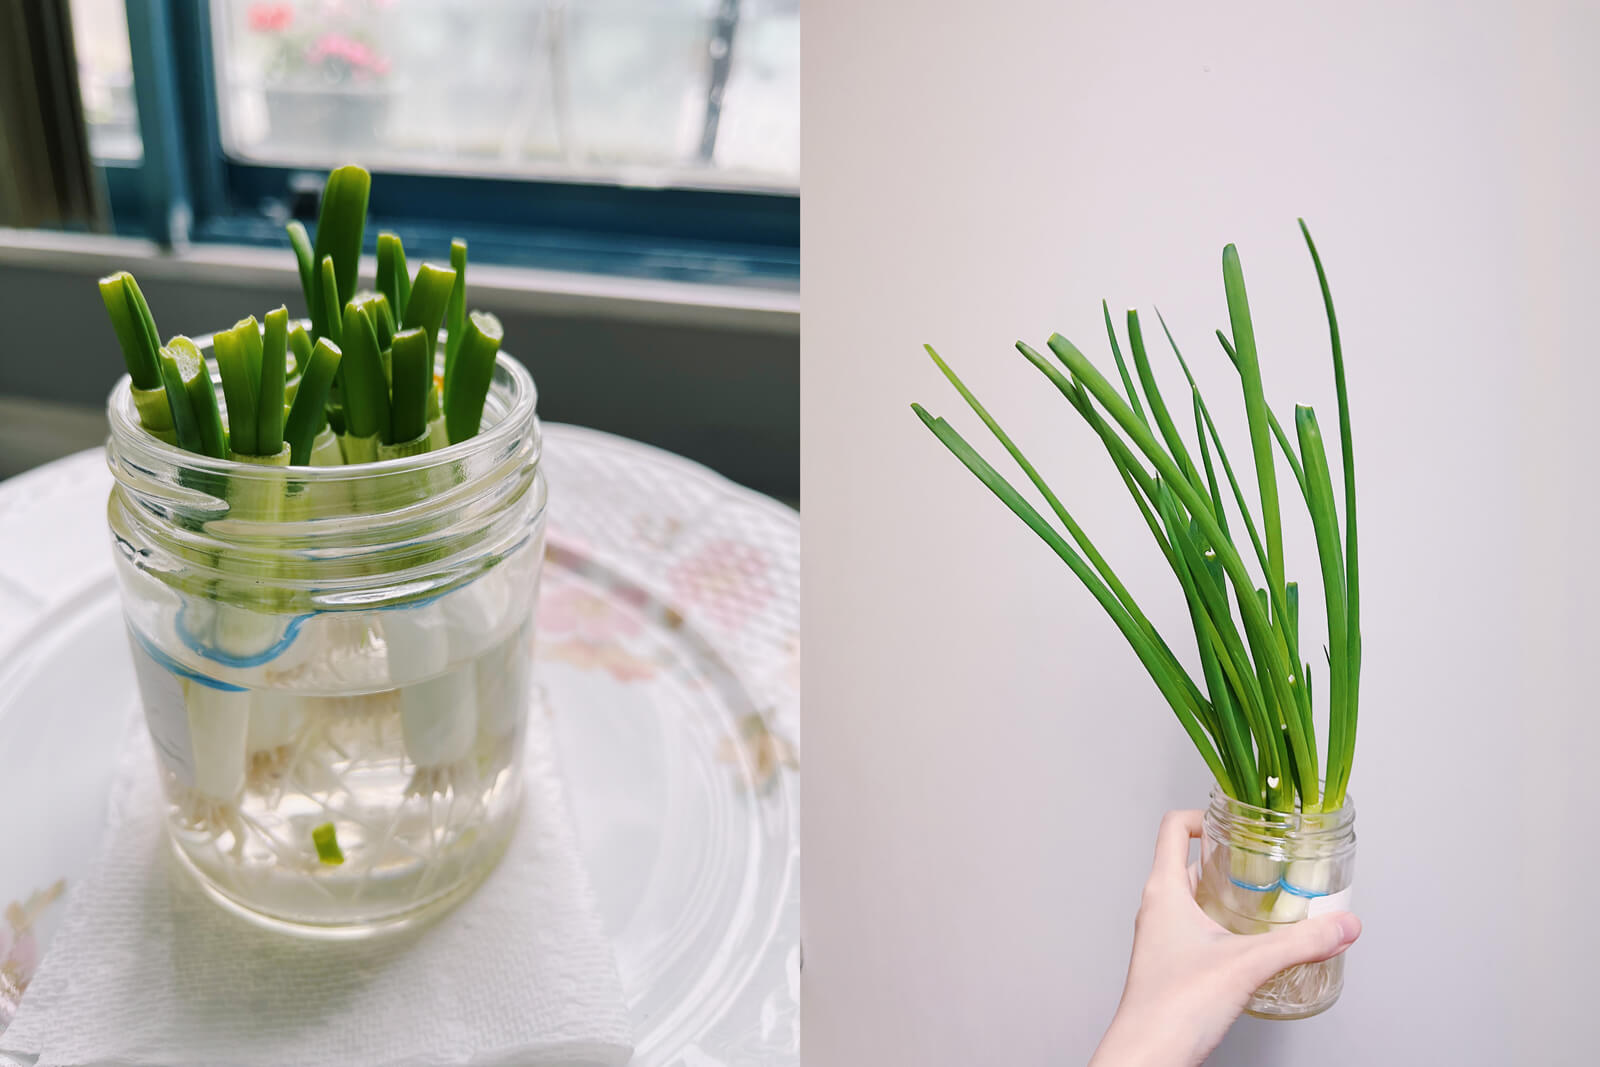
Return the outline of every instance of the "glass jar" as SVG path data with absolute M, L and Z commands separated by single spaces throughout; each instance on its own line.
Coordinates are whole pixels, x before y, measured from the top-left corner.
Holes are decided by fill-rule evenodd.
M 1207 915 L 1228 930 L 1242 934 L 1259 934 L 1326 912 L 1350 908 L 1355 857 L 1354 806 L 1348 795 L 1338 810 L 1325 813 L 1280 812 L 1240 802 L 1213 788 L 1203 821 L 1202 866 L 1195 898 Z M 1343 986 L 1344 958 L 1342 954 L 1324 962 L 1297 965 L 1280 972 L 1256 990 L 1246 1008 L 1248 1014 L 1269 1019 L 1299 1019 L 1319 1014 L 1337 1001 Z
M 358 466 L 284 467 L 211 459 L 165 444 L 140 428 L 126 377 L 110 396 L 108 461 L 116 480 L 106 509 L 140 693 L 167 801 L 169 838 L 180 861 L 215 899 L 260 922 L 328 936 L 358 936 L 415 920 L 460 898 L 491 870 L 511 837 L 519 809 L 534 616 L 543 551 L 546 500 L 534 384 L 520 362 L 499 356 L 478 436 L 440 450 Z

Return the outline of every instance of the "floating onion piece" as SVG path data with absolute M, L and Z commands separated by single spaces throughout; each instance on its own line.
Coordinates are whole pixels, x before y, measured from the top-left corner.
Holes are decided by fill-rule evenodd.
M 335 823 L 327 822 L 316 826 L 312 832 L 313 843 L 320 862 L 326 865 L 341 865 L 345 860 L 337 840 Z
M 467 320 L 453 373 L 446 367 L 445 414 L 448 437 L 452 444 L 476 435 L 480 427 L 484 404 L 492 378 L 495 361 L 503 336 L 502 325 L 494 315 L 484 312 L 472 312 Z

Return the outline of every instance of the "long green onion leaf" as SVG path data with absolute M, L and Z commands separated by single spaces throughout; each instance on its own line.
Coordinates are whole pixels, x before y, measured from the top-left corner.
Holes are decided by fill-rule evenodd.
M 1156 684 L 1215 778 L 1230 795 L 1236 795 L 1236 788 L 1224 764 L 1199 721 L 1188 708 L 1181 685 L 1171 675 L 1144 633 L 1086 562 L 1013 487 L 988 464 L 945 420 L 932 416 L 917 403 L 912 409 L 943 444 L 1062 559 L 1101 605 L 1117 626 Z
M 1271 625 L 1266 616 L 1256 617 L 1251 613 L 1259 611 L 1251 595 L 1254 589 L 1238 555 L 1223 535 L 1202 498 L 1187 481 L 1173 459 L 1166 453 L 1115 390 L 1082 354 L 1059 333 L 1049 338 L 1049 347 L 1152 463 L 1186 507 L 1200 522 L 1230 580 L 1240 592 L 1241 613 L 1246 627 L 1257 624 L 1270 633 Z M 1291 704 L 1290 680 L 1297 671 L 1274 654 L 1270 677 L 1282 705 Z M 1290 722 L 1298 745 L 1303 743 L 1299 717 L 1292 716 Z M 1281 601 L 1283 587 L 1279 584 L 1273 598 Z M 1308 802 L 1314 806 L 1318 798 L 1314 792 L 1308 795 Z M 1297 748 L 1295 753 L 1298 759 L 1308 759 L 1307 754 Z M 1053 368 L 1048 368 L 1047 373 L 1060 374 Z M 1315 778 L 1314 766 L 1310 778 Z
M 1328 280 L 1318 251 L 1304 220 L 1300 218 L 1299 225 L 1315 267 L 1328 321 L 1339 421 L 1345 504 L 1345 534 L 1344 559 L 1346 572 L 1347 658 L 1346 724 L 1340 777 L 1336 787 L 1330 782 L 1329 807 L 1336 808 L 1342 804 L 1352 762 L 1356 727 L 1361 659 L 1358 550 L 1354 454 L 1345 371 L 1339 329 Z

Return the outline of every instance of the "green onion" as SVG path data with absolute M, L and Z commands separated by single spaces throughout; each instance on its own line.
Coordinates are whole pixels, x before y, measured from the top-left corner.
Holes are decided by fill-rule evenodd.
M 295 255 L 304 298 L 307 306 L 307 314 L 315 323 L 317 319 L 317 296 L 318 292 L 317 261 L 310 238 L 304 225 L 298 220 L 292 220 L 286 227 L 292 248 Z
M 99 280 L 100 291 L 124 357 L 126 367 L 134 386 L 143 389 L 158 388 L 162 382 L 156 360 L 157 347 L 146 330 L 133 296 L 136 291 L 131 275 L 124 271 Z
M 158 351 L 158 366 L 163 382 L 177 445 L 186 450 L 198 453 L 205 453 L 197 418 L 184 383 L 183 370 L 179 363 L 179 352 L 170 347 L 164 347 Z
M 403 245 L 397 234 L 382 231 L 378 236 L 377 251 L 377 287 L 387 298 L 397 320 L 403 320 L 410 289 L 410 282 Z
M 335 169 L 328 176 L 320 203 L 312 262 L 320 269 L 329 258 L 333 261 L 337 296 L 330 299 L 325 281 L 320 281 L 310 313 L 319 336 L 332 336 L 337 344 L 337 324 L 345 304 L 355 292 L 359 259 L 362 246 L 370 187 L 370 173 L 358 166 L 350 165 Z
M 465 279 L 467 260 L 467 245 L 463 240 L 452 240 L 450 260 L 455 276 L 448 303 L 446 350 L 444 369 L 444 393 L 448 405 L 454 366 L 461 347 L 466 326 L 465 293 Z
M 222 424 L 214 386 L 207 362 L 189 338 L 179 335 L 169 340 L 163 353 L 172 355 L 178 375 L 178 387 L 186 395 L 198 437 L 199 447 L 191 450 L 216 458 L 227 458 L 227 439 Z M 167 387 L 170 396 L 173 384 L 169 380 Z M 177 416 L 174 404 L 174 420 L 176 426 Z
M 256 420 L 259 409 L 259 372 L 252 373 L 250 340 L 260 341 L 256 319 L 251 317 L 236 324 L 233 329 L 218 332 L 213 339 L 213 348 L 221 376 L 229 418 L 229 447 L 232 452 L 244 455 L 258 455 L 256 427 Z
M 1263 524 L 1259 530 L 1220 435 L 1169 330 L 1166 335 L 1189 382 L 1198 464 L 1160 393 L 1135 311 L 1126 318 L 1134 375 L 1124 361 L 1107 304 L 1101 307 L 1123 391 L 1119 392 L 1071 342 L 1056 334 L 1048 340 L 1061 368 L 1020 342 L 1017 349 L 1064 395 L 1104 445 L 1183 592 L 1206 687 L 1202 693 L 1074 517 L 984 407 L 930 347 L 933 360 L 1049 504 L 1066 536 L 1046 520 L 947 423 L 913 404 L 915 412 L 941 442 L 1061 558 L 1117 624 L 1224 791 L 1238 799 L 1283 810 L 1332 811 L 1343 803 L 1353 752 L 1359 654 L 1353 472 L 1347 396 L 1337 325 L 1320 257 L 1301 223 L 1320 281 L 1329 322 L 1339 403 L 1346 514 L 1342 543 L 1331 475 L 1319 427 L 1310 407 L 1296 408 L 1297 449 L 1266 404 L 1242 269 L 1234 246 L 1224 249 L 1224 280 L 1233 344 L 1219 331 L 1240 379 Z M 1286 579 L 1274 440 L 1293 469 L 1315 531 L 1329 633 L 1329 724 L 1326 770 L 1320 775 L 1309 666 L 1299 661 L 1299 587 Z M 1251 547 L 1247 557 L 1260 564 L 1265 588 L 1255 585 L 1233 532 L 1216 466 L 1221 465 Z
M 291 450 L 291 464 L 304 465 L 310 462 L 313 444 L 318 434 L 327 423 L 325 404 L 342 355 L 339 348 L 325 338 L 318 341 L 314 350 L 305 363 L 298 392 L 285 422 L 284 437 Z
M 342 340 L 342 311 L 345 302 L 339 296 L 336 267 L 330 256 L 320 261 L 319 276 L 319 299 L 324 305 L 332 310 L 323 326 L 316 331 L 317 338 L 326 337 L 338 345 Z
M 256 423 L 257 453 L 261 455 L 275 455 L 282 449 L 284 442 L 284 397 L 287 372 L 288 312 L 286 307 L 281 306 L 266 314 L 264 322 L 263 351 Z
M 347 436 L 358 438 L 379 437 L 383 442 L 393 443 L 389 404 L 388 387 L 383 371 L 377 337 L 371 319 L 354 303 L 346 305 L 343 317 L 344 357 L 341 361 L 343 382 L 342 394 Z
M 335 823 L 327 822 L 316 826 L 312 832 L 314 846 L 321 863 L 332 866 L 341 865 L 344 861 L 344 857 L 337 840 Z
M 392 351 L 392 405 L 393 443 L 408 442 L 424 434 L 427 428 L 426 397 L 432 383 L 432 345 L 423 328 L 414 328 L 395 334 Z
M 492 379 L 495 359 L 503 337 L 502 327 L 497 317 L 485 312 L 471 312 L 464 329 L 453 375 L 447 368 L 446 377 L 445 416 L 449 442 L 453 444 L 476 435 L 479 429 L 486 397 Z

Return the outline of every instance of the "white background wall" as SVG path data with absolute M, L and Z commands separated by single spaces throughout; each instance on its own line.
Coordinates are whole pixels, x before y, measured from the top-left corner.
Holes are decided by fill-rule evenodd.
M 1357 906 L 1366 923 L 1339 1006 L 1316 1020 L 1281 1025 L 1241 1020 L 1214 1063 L 1592 1064 L 1600 1057 L 1595 779 L 1600 747 L 1595 679 L 1596 327 L 1600 274 L 1600 5 L 1532 3 L 874 3 L 808 0 L 805 14 L 803 415 L 805 520 L 805 1045 L 807 1064 L 1083 1063 L 1117 1002 L 1138 894 L 1161 811 L 1204 802 L 1205 769 L 1116 631 L 1053 555 L 949 457 L 906 407 L 919 399 L 980 442 L 981 429 L 918 349 L 935 343 L 1071 502 L 1175 644 L 1185 637 L 1181 599 L 1101 450 L 1059 396 L 1009 346 L 1060 330 L 1110 368 L 1098 303 L 1162 307 L 1231 433 L 1236 461 L 1249 455 L 1235 390 L 1210 330 L 1226 323 L 1219 250 L 1240 245 L 1270 394 L 1285 419 L 1302 399 L 1335 424 L 1321 301 L 1293 220 L 1304 214 L 1319 239 L 1345 329 L 1360 481 L 1365 651 L 1362 724 L 1352 789 L 1360 813 Z M 1316 583 L 1310 531 L 1300 518 L 1289 529 L 1291 572 Z

